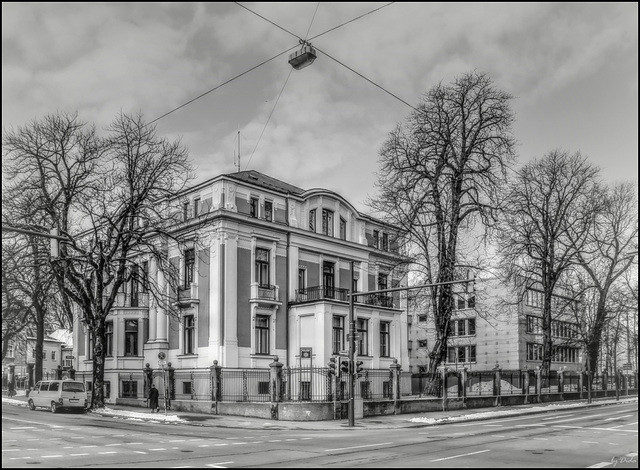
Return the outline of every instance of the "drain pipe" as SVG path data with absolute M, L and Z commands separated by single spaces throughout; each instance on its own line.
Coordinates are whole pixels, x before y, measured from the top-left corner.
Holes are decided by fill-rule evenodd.
M 290 349 L 289 326 L 289 299 L 290 255 L 290 234 L 291 236 L 289 220 L 289 193 L 287 193 L 286 202 L 286 210 L 285 219 L 287 230 L 286 260 L 285 279 L 285 300 L 284 304 L 285 306 L 284 310 L 285 314 L 285 336 L 286 334 L 285 344 L 287 357 L 285 362 L 286 362 L 287 367 L 290 367 L 289 362 Z

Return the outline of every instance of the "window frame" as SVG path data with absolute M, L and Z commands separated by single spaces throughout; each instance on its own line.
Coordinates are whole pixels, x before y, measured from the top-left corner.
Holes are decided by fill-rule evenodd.
M 196 338 L 196 329 L 195 314 L 184 314 L 182 323 L 183 329 L 183 344 L 182 351 L 184 355 L 196 355 L 196 346 L 195 342 Z
M 190 288 L 192 283 L 194 283 L 195 273 L 195 248 L 189 248 L 184 250 L 184 288 Z
M 124 329 L 124 339 L 125 341 L 124 356 L 133 357 L 137 357 L 139 348 L 138 347 L 138 336 L 140 324 L 138 319 L 125 319 Z M 131 329 L 130 324 L 135 323 L 135 330 Z
M 380 357 L 390 357 L 391 353 L 391 321 L 380 321 Z
M 113 357 L 113 321 L 105 321 L 105 357 Z
M 357 345 L 357 355 L 362 356 L 369 356 L 369 343 L 368 339 L 369 327 L 369 318 L 357 318 L 356 323 L 356 332 L 358 336 Z
M 271 323 L 271 315 L 256 314 L 254 321 L 254 336 L 255 340 L 254 349 L 254 354 L 263 356 L 270 355 Z M 261 322 L 265 322 L 265 324 L 260 324 Z
M 310 209 L 308 214 L 309 218 L 309 222 L 308 227 L 310 232 L 317 233 L 316 218 L 316 209 L 314 208 L 315 209 Z
M 259 286 L 263 286 L 267 287 L 271 285 L 270 284 L 271 251 L 268 249 L 260 247 L 255 247 L 255 265 L 254 282 L 258 283 Z
M 340 354 L 340 351 L 344 350 L 345 340 L 345 316 L 341 315 L 332 315 L 332 354 Z

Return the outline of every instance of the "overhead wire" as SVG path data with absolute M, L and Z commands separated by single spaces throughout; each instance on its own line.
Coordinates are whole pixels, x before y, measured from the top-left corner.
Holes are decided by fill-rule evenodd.
M 197 96 L 177 107 L 161 115 L 147 123 L 148 126 L 179 110 L 227 84 L 260 67 L 297 47 L 293 46 L 243 72 Z M 328 54 L 325 51 L 319 50 L 325 55 L 385 92 L 415 110 L 416 108 L 371 80 Z M 390 2 L 382 6 L 350 20 L 313 37 L 308 41 L 310 41 L 370 14 L 378 11 L 394 3 Z M 305 42 L 308 40 L 302 38 L 263 16 L 257 13 L 238 2 L 234 3 L 268 22 L 285 32 L 295 37 L 301 41 Z M 316 8 L 316 13 L 318 8 L 319 4 Z M 310 25 L 307 35 L 311 27 Z
M 279 94 L 270 113 L 261 133 L 246 165 L 245 164 L 245 169 L 247 169 L 258 146 L 277 105 L 282 94 L 288 82 L 292 72 L 294 68 L 291 68 L 283 86 L 281 89 Z M 305 43 L 316 15 L 320 2 L 318 2 L 305 37 Z
M 338 60 L 319 48 L 315 47 L 315 49 L 354 73 L 393 97 L 415 110 L 418 111 L 415 107 L 388 90 L 374 82 L 360 73 Z

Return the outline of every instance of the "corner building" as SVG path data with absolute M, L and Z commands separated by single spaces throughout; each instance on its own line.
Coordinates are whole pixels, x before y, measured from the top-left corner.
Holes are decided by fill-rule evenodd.
M 135 395 L 133 390 L 122 390 L 122 382 L 130 383 L 128 371 L 141 371 L 147 362 L 156 369 L 161 351 L 175 369 L 206 369 L 216 360 L 221 367 L 266 369 L 277 355 L 280 362 L 291 367 L 325 366 L 332 355 L 346 352 L 348 345 L 349 289 L 362 292 L 406 285 L 406 273 L 398 266 L 401 260 L 393 243 L 395 228 L 359 212 L 339 194 L 323 189 L 305 190 L 251 170 L 219 176 L 189 189 L 180 195 L 182 221 L 173 228 L 184 248 L 168 244 L 169 259 L 180 269 L 180 285 L 175 287 L 179 316 L 169 315 L 161 306 L 154 303 L 141 285 L 131 284 L 119 295 L 119 303 L 108 319 L 105 372 L 105 395 L 115 397 L 109 389 L 119 390 L 120 396 Z M 406 305 L 399 295 L 374 294 L 357 298 L 355 312 L 358 339 L 356 355 L 366 369 L 387 369 L 394 359 L 408 365 Z M 91 370 L 91 338 L 80 323 L 75 329 L 79 372 Z M 138 264 L 150 281 L 162 286 L 167 283 L 153 261 L 143 255 Z M 353 279 L 350 272 L 351 261 L 355 264 Z

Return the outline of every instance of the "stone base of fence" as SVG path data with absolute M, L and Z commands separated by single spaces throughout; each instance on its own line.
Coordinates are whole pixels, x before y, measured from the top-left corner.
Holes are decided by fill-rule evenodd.
M 264 402 L 222 402 L 186 400 L 171 400 L 171 410 L 218 415 L 238 416 L 287 421 L 315 421 L 341 419 L 348 419 L 348 402 L 282 402 L 278 403 Z M 372 400 L 360 401 L 361 405 L 357 411 L 356 418 L 398 414 L 419 413 L 443 410 L 443 398 L 403 398 L 396 400 Z M 501 406 L 512 406 L 533 403 L 548 403 L 581 399 L 580 392 L 565 392 L 564 394 L 556 393 L 547 393 L 539 395 L 501 395 Z M 446 410 L 484 408 L 494 408 L 497 397 L 489 395 L 460 398 L 446 398 Z M 116 404 L 146 408 L 145 399 L 131 399 L 117 398 Z M 592 390 L 592 398 L 616 397 L 615 390 Z M 638 389 L 629 389 L 629 395 L 638 396 Z

